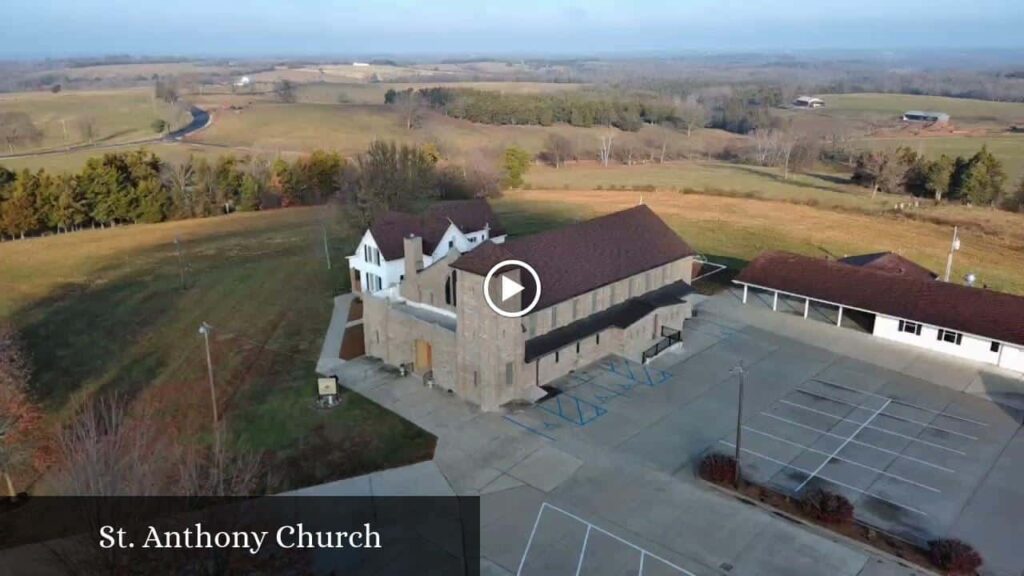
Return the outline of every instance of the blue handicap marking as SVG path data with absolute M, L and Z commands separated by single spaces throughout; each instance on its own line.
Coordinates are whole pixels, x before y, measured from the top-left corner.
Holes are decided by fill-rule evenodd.
M 538 408 L 576 425 L 583 426 L 607 413 L 605 408 L 572 394 L 564 392 L 537 405 Z

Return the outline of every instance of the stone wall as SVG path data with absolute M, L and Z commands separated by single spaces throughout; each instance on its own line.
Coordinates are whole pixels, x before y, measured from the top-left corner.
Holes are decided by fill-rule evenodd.
M 384 297 L 368 296 L 364 298 L 363 318 L 364 322 L 364 336 L 367 355 L 378 358 L 387 364 L 395 366 L 414 363 L 416 351 L 416 340 L 422 340 L 430 344 L 432 352 L 433 375 L 435 384 L 448 389 L 454 389 L 456 384 L 455 368 L 456 364 L 456 334 L 446 327 L 420 319 L 393 307 Z

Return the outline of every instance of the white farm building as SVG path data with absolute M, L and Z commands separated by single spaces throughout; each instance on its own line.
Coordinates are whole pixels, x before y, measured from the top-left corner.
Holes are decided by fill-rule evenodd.
M 773 309 L 777 309 L 780 297 L 803 302 L 805 319 L 812 305 L 827 307 L 837 312 L 837 324 L 842 325 L 844 317 L 858 316 L 863 327 L 874 336 L 1024 373 L 1024 297 L 936 280 L 933 274 L 910 261 L 893 254 L 869 255 L 834 261 L 775 251 L 765 253 L 753 260 L 733 281 L 743 287 L 743 300 L 745 304 L 750 290 L 765 291 L 771 296 Z

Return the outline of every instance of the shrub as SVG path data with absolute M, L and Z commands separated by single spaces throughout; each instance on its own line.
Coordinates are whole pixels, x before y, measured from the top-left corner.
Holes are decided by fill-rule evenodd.
M 929 556 L 934 565 L 949 574 L 960 576 L 973 575 L 983 563 L 982 559 L 972 546 L 962 541 L 954 539 L 941 539 L 929 541 Z
M 815 489 L 806 493 L 800 501 L 800 508 L 807 516 L 822 522 L 832 524 L 840 524 L 849 522 L 853 520 L 854 507 L 847 498 L 839 494 L 832 493 L 822 489 Z
M 719 453 L 713 453 L 704 457 L 700 464 L 699 471 L 700 477 L 708 481 L 718 483 L 732 483 L 735 477 L 737 464 L 733 456 Z

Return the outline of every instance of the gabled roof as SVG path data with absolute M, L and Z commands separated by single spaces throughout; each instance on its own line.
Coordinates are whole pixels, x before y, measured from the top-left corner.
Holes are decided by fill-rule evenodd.
M 753 285 L 922 323 L 1013 344 L 1024 345 L 1024 297 L 973 287 L 897 274 L 784 252 L 766 252 L 752 261 L 735 279 L 736 283 Z
M 518 259 L 532 266 L 540 278 L 542 288 L 537 310 L 542 309 L 595 289 L 696 253 L 645 204 L 632 208 L 542 233 L 509 240 L 500 245 L 483 246 L 463 255 L 452 266 L 484 277 L 494 264 L 506 259 Z
M 490 225 L 490 236 L 500 236 L 506 233 L 501 223 L 486 200 L 482 199 L 438 202 L 432 205 L 422 214 L 418 215 L 393 211 L 386 212 L 378 217 L 369 228 L 385 260 L 395 260 L 403 257 L 403 238 L 411 234 L 422 237 L 424 253 L 432 253 L 452 222 L 463 232 L 479 231 Z
M 883 272 L 928 280 L 937 278 L 936 274 L 914 262 L 898 254 L 891 252 L 880 252 L 846 257 L 839 260 L 839 262 L 850 265 L 868 268 Z

